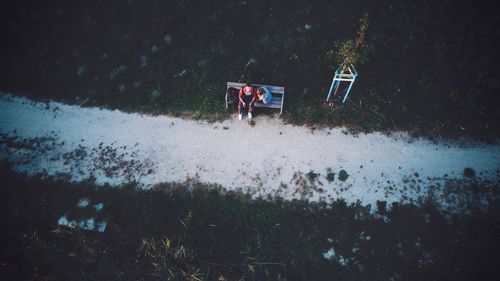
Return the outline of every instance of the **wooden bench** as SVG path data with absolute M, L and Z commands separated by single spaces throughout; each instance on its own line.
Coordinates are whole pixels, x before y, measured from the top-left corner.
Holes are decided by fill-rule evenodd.
M 265 87 L 271 92 L 272 98 L 269 104 L 265 104 L 261 102 L 255 102 L 253 107 L 268 108 L 273 108 L 280 109 L 280 114 L 284 113 L 283 112 L 283 107 L 285 92 L 285 87 L 257 84 L 251 84 L 252 86 L 257 87 Z M 233 102 L 228 99 L 228 92 L 229 88 L 235 88 L 239 90 L 247 83 L 227 82 L 226 92 L 225 96 L 226 106 L 227 109 Z

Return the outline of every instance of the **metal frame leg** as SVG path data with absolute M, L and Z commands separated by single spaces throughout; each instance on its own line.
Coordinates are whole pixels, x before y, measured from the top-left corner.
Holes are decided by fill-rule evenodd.
M 353 85 L 356 78 L 354 76 L 354 78 L 351 82 L 346 93 L 342 102 L 343 103 L 345 103 L 346 100 Z

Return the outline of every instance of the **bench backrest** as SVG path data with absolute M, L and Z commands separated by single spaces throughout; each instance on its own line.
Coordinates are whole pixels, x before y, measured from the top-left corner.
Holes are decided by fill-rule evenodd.
M 271 93 L 275 94 L 279 94 L 283 95 L 285 91 L 285 87 L 268 85 L 256 84 L 251 84 L 252 86 L 259 87 L 266 87 Z M 231 87 L 239 89 L 246 85 L 246 83 L 231 82 L 227 82 L 227 88 L 229 88 Z

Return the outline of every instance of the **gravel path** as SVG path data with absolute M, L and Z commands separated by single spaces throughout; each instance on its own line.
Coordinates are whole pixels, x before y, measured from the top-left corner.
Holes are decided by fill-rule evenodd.
M 219 123 L 210 123 L 163 116 L 152 116 L 67 105 L 54 102 L 42 103 L 0 92 L 0 158 L 7 159 L 15 170 L 33 175 L 53 176 L 79 181 L 92 177 L 98 184 L 118 185 L 130 181 L 138 181 L 145 189 L 162 182 L 198 182 L 216 184 L 231 190 L 238 189 L 256 196 L 280 196 L 286 199 L 331 200 L 342 198 L 351 203 L 359 200 L 362 204 L 375 206 L 377 200 L 391 202 L 415 202 L 431 196 L 444 210 L 464 210 L 471 204 L 485 205 L 498 198 L 500 174 L 500 145 L 448 140 L 436 143 L 423 139 L 413 139 L 405 133 L 386 135 L 379 133 L 351 135 L 342 128 L 326 129 L 313 129 L 283 124 L 279 118 L 256 116 L 254 127 L 236 118 Z M 480 190 L 472 192 L 466 188 L 472 182 L 481 183 Z

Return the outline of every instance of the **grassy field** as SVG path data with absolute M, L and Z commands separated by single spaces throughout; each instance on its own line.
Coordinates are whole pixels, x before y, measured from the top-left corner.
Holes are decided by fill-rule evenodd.
M 500 20 L 496 13 L 498 6 L 495 1 L 376 1 L 283 1 L 117 1 L 93 2 L 77 1 L 59 1 L 1 4 L 0 33 L 3 39 L 0 74 L 0 89 L 37 98 L 48 98 L 91 106 L 95 105 L 156 114 L 165 113 L 215 120 L 227 118 L 228 114 L 223 105 L 225 82 L 236 81 L 273 84 L 286 86 L 285 120 L 297 124 L 337 126 L 342 125 L 363 130 L 410 130 L 420 135 L 439 136 L 470 136 L 486 138 L 499 136 L 499 99 L 496 91 L 500 88 L 498 40 L 497 28 Z M 347 105 L 342 110 L 335 110 L 324 104 L 334 70 L 348 53 L 361 73 Z M 358 48 L 351 50 L 361 30 L 363 35 Z
M 484 213 L 471 210 L 471 215 L 444 217 L 430 203 L 420 207 L 409 205 L 393 205 L 390 210 L 380 201 L 377 214 L 370 214 L 367 208 L 338 201 L 329 206 L 298 201 L 286 202 L 279 200 L 251 200 L 242 194 L 222 192 L 216 187 L 192 183 L 174 185 L 165 184 L 150 190 L 138 190 L 133 184 L 119 188 L 97 187 L 87 183 L 75 184 L 59 181 L 36 179 L 13 173 L 4 164 L 0 176 L 5 185 L 0 189 L 0 274 L 3 280 L 303 280 L 498 280 L 500 274 L 496 265 L 499 258 L 499 203 Z M 104 208 L 97 218 L 108 221 L 106 232 L 98 233 L 57 226 L 57 219 L 64 214 L 70 219 L 84 219 L 94 214 L 91 205 L 104 202 Z M 80 198 L 86 198 L 91 202 L 88 208 L 75 207 Z M 322 255 L 331 249 L 333 256 L 327 259 Z

